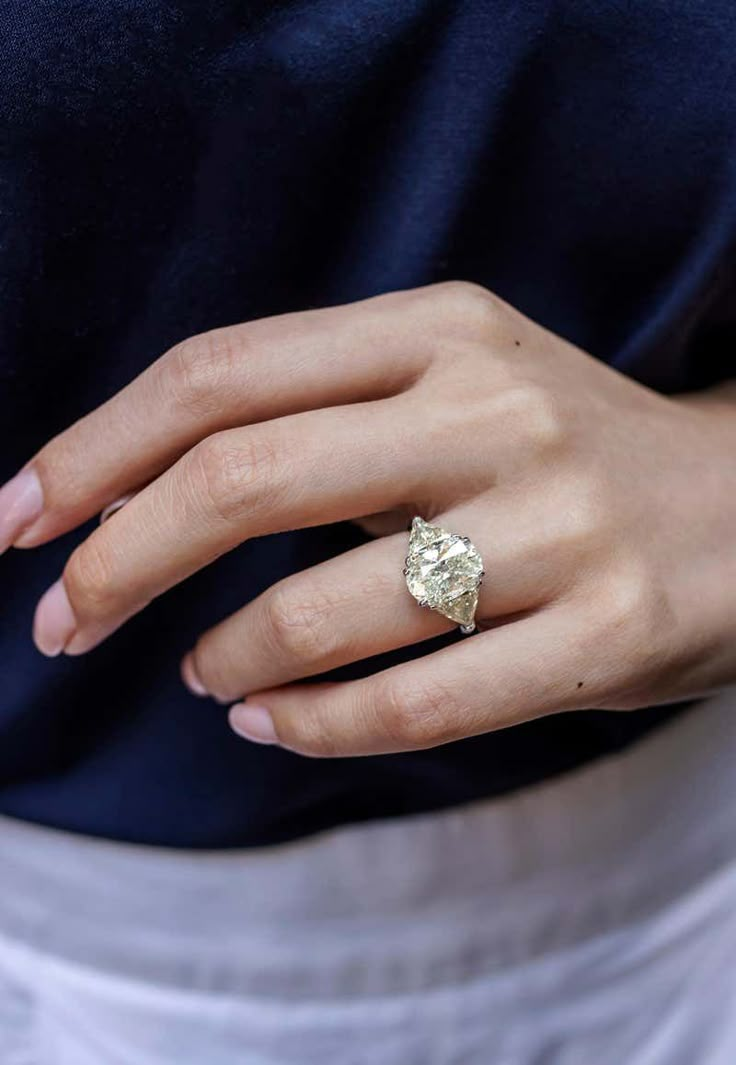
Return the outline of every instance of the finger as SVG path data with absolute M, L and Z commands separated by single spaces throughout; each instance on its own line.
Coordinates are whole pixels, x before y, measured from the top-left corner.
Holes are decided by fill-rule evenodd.
M 330 757 L 377 754 L 422 749 L 513 725 L 546 714 L 589 706 L 601 681 L 598 662 L 591 652 L 592 626 L 583 624 L 571 609 L 560 606 L 482 633 L 409 663 L 399 665 L 364 679 L 342 683 L 298 685 L 258 692 L 230 709 L 231 726 L 244 737 L 263 743 L 275 743 L 308 756 Z
M 221 702 L 231 702 L 251 690 L 283 684 L 392 649 L 416 643 L 456 627 L 436 612 L 420 608 L 407 590 L 402 573 L 408 535 L 400 534 L 353 550 L 278 583 L 248 605 L 202 636 L 182 664 L 182 679 L 195 694 L 212 695 Z
M 46 653 L 79 653 L 88 650 L 158 595 L 246 539 L 291 528 L 330 523 L 397 503 L 407 489 L 411 492 L 423 475 L 424 464 L 407 430 L 402 432 L 390 401 L 309 412 L 209 437 L 133 498 L 109 521 L 97 528 L 72 555 L 64 571 L 63 581 L 39 603 L 34 631 L 39 648 Z M 387 450 L 385 440 L 393 438 L 394 447 Z
M 432 609 L 421 609 L 406 587 L 403 569 L 410 534 L 406 531 L 354 549 L 277 583 L 245 607 L 202 635 L 182 666 L 183 680 L 196 695 L 211 694 L 221 702 L 232 701 L 250 691 L 278 686 L 403 646 L 411 645 L 456 627 Z M 537 508 L 518 500 L 513 507 L 498 507 L 479 522 L 479 508 L 458 509 L 435 519 L 442 527 L 469 532 L 487 567 L 487 575 L 480 589 L 477 620 L 481 626 L 506 616 L 530 610 L 548 602 L 560 587 L 560 569 L 564 564 L 559 548 L 543 541 Z
M 99 512 L 113 500 L 151 481 L 198 441 L 219 430 L 307 410 L 397 393 L 426 363 L 433 336 L 417 314 L 405 313 L 410 294 L 394 293 L 349 305 L 285 315 L 216 330 L 191 338 L 170 350 L 115 396 L 49 442 L 3 490 L 0 501 L 0 538 L 5 546 L 32 547 L 61 534 Z

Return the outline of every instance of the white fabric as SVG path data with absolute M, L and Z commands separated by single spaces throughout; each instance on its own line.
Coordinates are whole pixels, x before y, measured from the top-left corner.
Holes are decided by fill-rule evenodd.
M 0 1065 L 437 1065 L 735 1065 L 736 1047 L 736 692 L 710 700 L 625 753 L 514 796 L 435 814 L 342 828 L 286 846 L 238 853 L 186 853 L 92 840 L 0 819 Z

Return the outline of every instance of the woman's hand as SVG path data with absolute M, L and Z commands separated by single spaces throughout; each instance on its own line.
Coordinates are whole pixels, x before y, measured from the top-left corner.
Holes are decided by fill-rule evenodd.
M 348 662 L 427 639 L 453 625 L 412 600 L 402 574 L 407 532 L 386 536 L 282 581 L 201 637 L 183 664 L 189 687 L 225 702 L 249 697 L 230 712 L 234 727 L 252 737 L 312 755 L 364 754 L 427 747 L 563 710 L 590 707 L 625 709 L 694 695 L 736 681 L 736 406 L 732 398 L 675 400 L 652 393 L 547 332 L 477 285 L 457 281 L 383 296 L 350 305 L 262 320 L 197 336 L 173 348 L 114 398 L 48 443 L 0 494 L 0 524 L 6 544 L 30 548 L 68 531 L 126 492 L 136 495 L 72 553 L 60 582 L 47 592 L 37 609 L 34 638 L 44 653 L 81 654 L 96 645 L 155 597 L 248 538 L 288 529 L 397 513 L 404 528 L 414 513 L 472 539 L 486 563 L 478 610 L 479 634 L 423 658 L 347 683 L 286 685 Z

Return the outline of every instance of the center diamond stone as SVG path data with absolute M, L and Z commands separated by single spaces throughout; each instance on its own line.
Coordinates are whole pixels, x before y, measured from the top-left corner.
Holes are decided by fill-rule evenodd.
M 468 631 L 472 631 L 478 600 L 478 591 L 483 575 L 483 564 L 479 553 L 469 539 L 429 524 L 419 517 L 414 517 L 412 524 L 408 553 L 404 571 L 408 588 L 414 598 L 423 606 L 427 606 L 456 622 Z

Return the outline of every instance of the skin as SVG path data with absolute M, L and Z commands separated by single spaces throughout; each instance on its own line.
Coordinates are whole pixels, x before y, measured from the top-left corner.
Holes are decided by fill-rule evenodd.
M 478 285 L 453 281 L 348 305 L 260 320 L 194 337 L 172 349 L 112 399 L 45 445 L 0 495 L 0 530 L 17 547 L 31 548 L 57 537 L 129 493 L 133 497 L 73 552 L 58 583 L 38 604 L 33 635 L 41 651 L 77 655 L 91 650 L 155 597 L 250 537 L 343 520 L 363 520 L 379 539 L 280 582 L 201 637 L 181 663 L 189 689 L 231 704 L 230 723 L 243 735 L 313 756 L 359 755 L 423 748 L 508 726 L 545 714 L 590 707 L 625 710 L 707 693 L 736 681 L 736 395 L 733 384 L 696 395 L 667 398 L 629 380 L 528 319 Z M 480 633 L 420 659 L 347 683 L 299 684 L 326 669 L 446 632 L 453 624 L 412 600 L 402 575 L 409 519 L 415 514 L 473 539 L 487 570 L 477 614 Z

